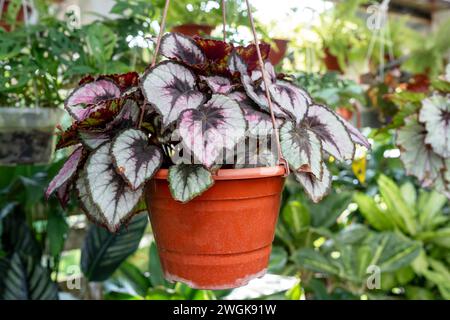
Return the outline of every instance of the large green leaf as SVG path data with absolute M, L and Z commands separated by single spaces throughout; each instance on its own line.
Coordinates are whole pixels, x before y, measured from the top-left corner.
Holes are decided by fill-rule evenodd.
M 334 264 L 321 253 L 313 249 L 307 248 L 298 250 L 292 255 L 291 259 L 298 265 L 302 267 L 316 272 L 320 272 L 332 275 L 339 275 L 340 272 L 338 267 Z
M 86 236 L 82 250 L 81 261 L 81 269 L 89 281 L 105 281 L 117 269 L 126 258 L 136 251 L 138 247 L 147 225 L 148 219 L 145 214 L 139 214 L 132 219 L 128 226 L 124 226 L 116 233 L 111 233 L 105 229 L 94 225 L 91 226 Z
M 376 247 L 372 264 L 379 266 L 382 272 L 388 272 L 395 271 L 409 265 L 416 259 L 420 252 L 422 247 L 420 242 L 414 241 L 392 232 L 385 232 L 383 233 L 375 234 L 370 238 L 366 240 Z
M 16 253 L 10 258 L 8 271 L 2 275 L 4 287 L 1 298 L 5 300 L 53 300 L 58 299 L 58 292 L 56 284 L 51 280 L 49 272 L 30 256 L 22 256 L 18 253 Z
M 62 252 L 69 227 L 65 219 L 65 218 L 61 212 L 57 211 L 58 212 L 50 212 L 50 214 L 47 223 L 47 229 L 49 249 L 51 256 L 58 256 Z
M 312 204 L 308 206 L 311 213 L 312 211 L 311 218 L 311 225 L 315 227 L 321 227 L 328 228 L 335 224 L 337 219 L 343 212 L 347 208 L 351 201 L 352 195 L 349 193 L 331 193 L 318 204 Z
M 119 276 L 135 291 L 132 293 L 142 296 L 146 295 L 147 291 L 150 287 L 150 281 L 148 277 L 136 266 L 126 261 L 118 269 Z
M 405 201 L 398 186 L 396 185 L 394 181 L 384 175 L 380 175 L 378 180 L 378 184 L 383 200 L 386 204 L 388 208 L 389 213 L 392 217 L 394 221 L 400 229 L 414 236 L 416 232 L 416 226 L 414 209 L 411 208 Z
M 301 202 L 297 201 L 289 201 L 283 208 L 281 212 L 280 217 L 282 221 L 287 227 L 291 234 L 296 238 L 297 238 L 309 227 L 311 218 L 309 211 Z
M 153 286 L 163 286 L 168 283 L 167 282 L 164 278 L 162 269 L 157 249 L 155 242 L 153 242 L 150 246 L 149 268 L 150 274 L 150 278 Z
M 354 201 L 357 203 L 359 210 L 363 216 L 368 222 L 371 226 L 380 231 L 391 230 L 395 227 L 392 221 L 388 216 L 385 211 L 381 210 L 373 198 L 365 194 L 361 193 L 355 193 L 353 197 Z

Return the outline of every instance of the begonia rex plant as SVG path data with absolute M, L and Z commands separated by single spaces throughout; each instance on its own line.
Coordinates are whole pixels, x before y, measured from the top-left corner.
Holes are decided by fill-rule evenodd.
M 72 146 L 75 150 L 48 187 L 47 196 L 55 192 L 63 204 L 67 202 L 70 190 L 76 191 L 81 207 L 91 220 L 114 232 L 138 210 L 145 185 L 162 167 L 169 170 L 168 178 L 171 194 L 176 201 L 188 202 L 213 186 L 215 173 L 221 168 L 236 168 L 274 166 L 278 163 L 277 150 L 273 146 L 273 125 L 262 75 L 265 71 L 269 82 L 269 90 L 280 139 L 281 152 L 293 174 L 313 201 L 321 200 L 330 189 L 332 177 L 326 166 L 328 155 L 339 161 L 352 159 L 357 144 L 370 148 L 369 143 L 361 133 L 326 106 L 316 104 L 306 91 L 293 84 L 286 75 L 276 74 L 272 65 L 265 61 L 264 71 L 259 66 L 255 44 L 244 47 L 216 40 L 186 37 L 176 33 L 168 33 L 161 40 L 160 52 L 166 59 L 147 69 L 141 77 L 134 73 L 85 78 L 66 100 L 65 107 L 74 120 L 72 126 L 62 133 L 58 144 L 59 148 Z M 266 60 L 270 49 L 268 45 L 260 45 L 262 58 Z

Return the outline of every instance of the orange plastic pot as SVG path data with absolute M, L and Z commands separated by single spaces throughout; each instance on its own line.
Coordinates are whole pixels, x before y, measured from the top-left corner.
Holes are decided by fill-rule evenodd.
M 187 203 L 181 203 L 174 200 L 170 192 L 167 180 L 168 170 L 164 169 L 158 171 L 154 178 L 146 185 L 146 201 L 164 275 L 167 280 L 184 282 L 193 288 L 208 289 L 221 289 L 238 287 L 246 284 L 249 280 L 264 275 L 268 265 L 279 209 L 284 180 L 284 167 L 273 167 L 271 168 L 231 169 L 219 170 L 214 177 L 215 183 L 209 190 Z
M 185 24 L 173 27 L 171 31 L 180 33 L 190 37 L 197 36 L 209 36 L 214 28 L 214 26 L 198 24 Z
M 348 121 L 351 121 L 353 117 L 353 112 L 347 108 L 343 107 L 338 107 L 336 110 L 337 113 L 343 118 Z

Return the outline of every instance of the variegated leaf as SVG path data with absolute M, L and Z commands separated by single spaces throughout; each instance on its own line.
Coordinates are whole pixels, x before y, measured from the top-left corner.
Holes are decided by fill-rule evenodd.
M 165 61 L 146 71 L 142 79 L 142 86 L 143 92 L 148 102 L 154 105 L 158 112 L 162 115 L 164 126 L 167 126 L 178 119 L 179 115 L 186 109 L 195 109 L 204 102 L 204 98 L 203 94 L 195 89 L 195 76 L 189 69 L 178 63 L 170 61 Z
M 86 164 L 86 170 L 87 189 L 93 203 L 98 209 L 105 221 L 106 226 L 110 231 L 114 232 L 132 216 L 134 208 L 138 202 L 142 194 L 142 188 L 137 190 L 132 190 L 120 175 L 116 171 L 110 153 L 111 143 L 105 143 L 93 152 L 89 157 Z
M 317 178 L 317 177 L 310 173 L 304 172 L 298 172 L 294 173 L 295 177 L 300 183 L 303 187 L 309 197 L 312 201 L 316 203 L 320 201 L 325 195 L 327 195 L 331 187 L 332 177 L 324 161 L 322 164 L 322 171 L 323 173 L 321 179 Z
M 82 130 L 80 129 L 78 132 L 83 145 L 88 148 L 92 150 L 97 148 L 104 143 L 110 141 L 111 137 L 110 133 L 101 131 L 100 132 L 96 131 Z
M 267 167 L 271 167 L 276 166 L 277 162 L 277 150 L 268 147 L 267 141 L 255 138 L 249 138 L 244 148 L 237 148 L 235 166 L 235 168 L 244 168 Z
M 197 109 L 186 110 L 180 117 L 179 128 L 180 134 L 184 147 L 192 153 L 197 161 L 210 168 L 221 155 L 224 149 L 232 149 L 245 135 L 247 128 L 247 124 L 242 111 L 237 102 L 223 95 L 215 94 L 208 102 Z
M 436 190 L 444 195 L 449 199 L 450 199 L 450 158 L 447 158 L 445 162 L 445 169 L 442 171 L 440 173 L 434 184 Z
M 291 121 L 287 121 L 280 127 L 280 139 L 281 149 L 283 156 L 294 171 L 303 172 L 307 172 L 312 174 L 319 179 L 322 177 L 322 144 L 318 136 L 313 132 Z
M 322 142 L 323 150 L 331 155 L 338 160 L 342 160 L 353 159 L 355 151 L 355 146 L 344 124 L 332 110 L 324 106 L 314 104 L 309 107 L 307 117 L 305 118 L 304 125 L 316 134 Z
M 210 172 L 201 165 L 183 164 L 178 164 L 169 168 L 168 180 L 171 193 L 175 200 L 185 203 L 191 200 L 211 187 L 214 183 Z
M 228 97 L 238 102 L 239 105 L 244 112 L 245 119 L 247 120 L 248 126 L 248 133 L 253 136 L 271 135 L 273 131 L 273 127 L 271 119 L 271 116 L 267 113 L 258 110 L 258 108 L 255 104 L 244 92 L 238 91 L 234 91 L 228 95 Z M 282 123 L 277 119 L 278 125 Z
M 248 75 L 247 68 L 247 66 L 244 61 L 239 55 L 236 51 L 233 51 L 230 56 L 228 62 L 228 67 L 230 71 L 232 74 L 236 73 L 240 73 L 242 77 L 243 74 Z
M 193 39 L 178 33 L 168 33 L 161 38 L 160 52 L 161 54 L 170 59 L 176 59 L 185 63 L 189 65 L 194 65 L 201 64 L 205 62 L 206 58 L 200 47 L 198 45 Z
M 159 148 L 149 144 L 149 139 L 142 131 L 135 129 L 127 129 L 118 135 L 113 141 L 111 149 L 111 153 L 116 169 L 134 191 L 135 190 L 141 187 L 149 179 L 150 179 L 159 168 L 163 160 L 163 156 Z
M 93 222 L 99 225 L 104 226 L 106 225 L 106 221 L 100 210 L 98 208 L 94 203 L 88 190 L 88 182 L 86 176 L 85 170 L 83 170 L 79 173 L 75 184 L 75 188 L 77 192 L 80 207 L 89 219 Z
M 121 94 L 120 88 L 112 81 L 106 79 L 103 79 L 87 83 L 86 83 L 75 89 L 67 99 L 65 103 L 65 107 L 69 113 L 75 120 L 80 121 L 84 120 L 92 112 L 93 106 L 103 101 L 119 98 Z
M 342 116 L 337 115 L 344 125 L 350 135 L 351 138 L 354 143 L 363 146 L 368 149 L 371 149 L 371 145 L 367 138 L 356 128 L 346 120 L 341 117 Z
M 56 176 L 52 180 L 49 185 L 45 193 L 47 200 L 51 194 L 56 190 L 57 190 L 61 187 L 73 177 L 76 172 L 81 159 L 83 155 L 83 148 L 80 146 L 74 150 Z
M 419 116 L 419 121 L 425 124 L 427 132 L 425 139 L 425 143 L 430 144 L 432 147 L 435 153 L 445 158 L 450 157 L 450 95 L 446 96 L 434 95 L 422 101 L 422 107 Z
M 426 131 L 424 126 L 418 122 L 416 116 L 411 116 L 405 119 L 405 125 L 397 130 L 397 137 L 396 141 L 401 151 L 400 159 L 401 159 L 405 167 L 407 174 L 416 176 L 424 187 L 429 186 L 436 180 L 444 166 L 443 159 L 433 151 L 431 147 L 425 143 L 426 135 Z
M 233 88 L 234 87 L 232 83 L 228 78 L 220 76 L 212 76 L 206 77 L 202 76 L 201 79 L 205 81 L 208 86 L 212 91 L 214 93 L 226 94 L 230 92 Z

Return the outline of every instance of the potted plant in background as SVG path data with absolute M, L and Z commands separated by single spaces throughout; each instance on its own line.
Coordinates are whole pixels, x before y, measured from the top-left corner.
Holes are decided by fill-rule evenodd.
M 209 36 L 215 27 L 222 24 L 222 12 L 220 8 L 221 1 L 213 1 L 193 0 L 187 4 L 183 2 L 175 2 L 171 5 L 171 9 L 168 13 L 167 19 L 170 23 L 171 30 L 188 36 Z M 227 17 L 227 24 L 231 26 L 236 25 L 241 25 L 245 18 L 243 12 L 246 6 L 242 6 L 243 2 L 244 1 L 238 0 L 236 1 L 226 1 L 227 11 L 234 14 Z
M 131 218 L 140 204 L 140 198 L 145 197 L 166 279 L 181 281 L 198 288 L 228 288 L 242 285 L 252 278 L 263 274 L 268 263 L 278 212 L 285 171 L 284 166 L 276 166 L 279 151 L 306 192 L 315 201 L 322 199 L 331 187 L 331 176 L 326 165 L 327 154 L 338 160 L 352 159 L 356 144 L 370 145 L 358 131 L 328 108 L 314 103 L 308 93 L 275 73 L 270 63 L 265 62 L 263 74 L 258 63 L 255 45 L 235 47 L 229 43 L 188 37 L 171 32 L 161 39 L 161 54 L 168 59 L 150 67 L 140 79 L 136 73 L 85 78 L 66 100 L 65 107 L 76 121 L 61 136 L 58 147 L 75 146 L 75 150 L 49 186 L 47 196 L 55 192 L 64 199 L 72 188 L 77 192 L 80 205 L 91 220 L 114 231 Z M 277 138 L 271 115 L 280 128 L 280 149 L 270 147 Z M 263 82 L 265 75 L 273 106 L 271 110 Z M 269 49 L 261 45 L 262 58 L 267 59 Z

